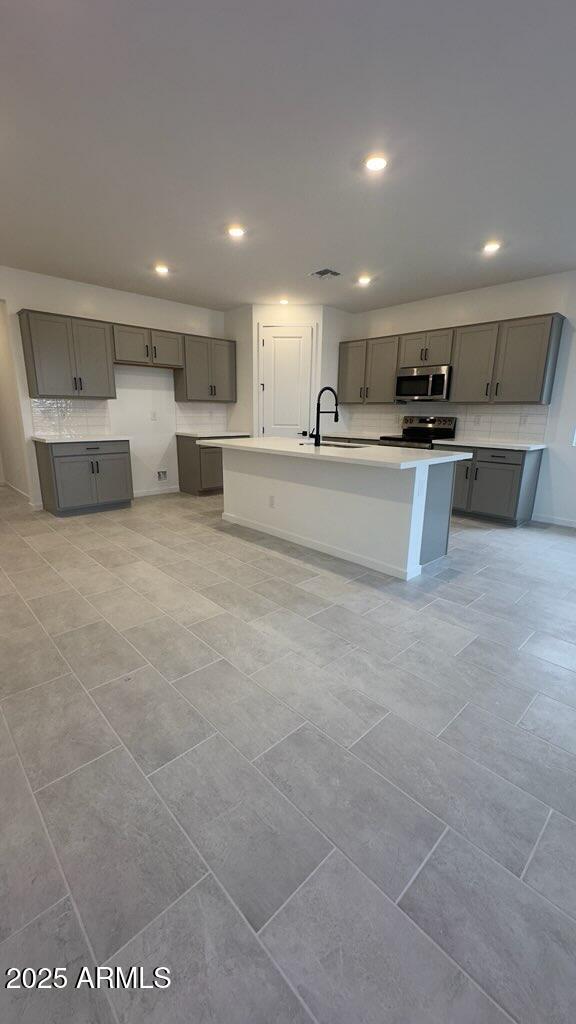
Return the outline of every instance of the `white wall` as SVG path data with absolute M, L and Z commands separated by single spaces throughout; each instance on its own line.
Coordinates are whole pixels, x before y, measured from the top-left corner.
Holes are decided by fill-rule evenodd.
M 459 416 L 459 435 L 464 439 L 473 435 L 497 439 L 544 440 L 548 446 L 543 461 L 536 501 L 535 517 L 542 520 L 576 527 L 576 448 L 571 444 L 576 427 L 576 344 L 574 338 L 576 319 L 576 273 L 565 273 L 439 297 L 354 315 L 352 330 L 347 322 L 334 319 L 334 330 L 324 340 L 327 364 L 333 367 L 337 343 L 347 337 L 375 337 L 462 324 L 558 311 L 567 317 L 561 347 L 551 406 L 443 406 L 442 410 Z M 415 411 L 421 412 L 421 406 L 415 404 L 404 406 L 343 406 L 343 428 L 356 430 L 395 431 L 402 415 Z
M 0 412 L 0 436 L 2 440 L 6 481 L 28 495 L 32 504 L 39 505 L 40 495 L 34 448 L 30 438 L 34 430 L 85 429 L 127 434 L 131 440 L 135 494 L 178 488 L 174 437 L 176 429 L 226 428 L 226 405 L 174 403 L 172 371 L 153 368 L 115 367 L 118 399 L 109 401 L 69 400 L 29 400 L 17 313 L 19 309 L 26 308 L 207 335 L 224 336 L 224 316 L 221 312 L 7 268 L 0 268 L 0 299 L 5 301 L 7 320 L 7 338 L 2 346 L 2 330 L 0 324 L 0 369 L 3 380 L 9 352 L 13 368 L 12 387 L 0 383 L 0 397 L 6 389 L 13 394 L 12 405 L 0 403 L 9 413 Z M 156 469 L 168 469 L 168 480 L 163 484 L 157 484 Z M 12 440 L 7 457 L 5 435 Z
M 6 303 L 0 299 L 0 449 L 2 465 L 2 481 L 7 482 L 24 494 L 28 494 L 28 477 L 25 440 L 22 420 L 16 364 L 9 334 Z
M 254 379 L 253 326 L 253 306 L 243 306 L 225 313 L 225 336 L 236 341 L 237 395 L 237 402 L 228 406 L 227 429 L 253 433 L 254 411 Z

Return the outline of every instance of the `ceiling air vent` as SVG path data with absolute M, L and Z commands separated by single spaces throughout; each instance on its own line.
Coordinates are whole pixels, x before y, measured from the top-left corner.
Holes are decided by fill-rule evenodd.
M 339 272 L 329 268 L 325 268 L 313 272 L 309 275 L 322 279 L 341 276 Z

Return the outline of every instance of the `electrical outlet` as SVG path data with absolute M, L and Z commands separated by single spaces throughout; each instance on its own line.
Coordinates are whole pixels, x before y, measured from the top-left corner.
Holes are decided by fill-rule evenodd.
M 157 477 L 158 481 L 162 481 L 167 480 L 167 470 L 163 469 L 157 471 Z
M 153 409 L 150 413 L 150 420 L 153 422 L 157 422 L 158 417 L 157 416 L 157 411 Z
M 269 508 L 273 509 L 276 507 L 275 502 L 275 497 L 274 495 L 270 495 L 268 501 Z

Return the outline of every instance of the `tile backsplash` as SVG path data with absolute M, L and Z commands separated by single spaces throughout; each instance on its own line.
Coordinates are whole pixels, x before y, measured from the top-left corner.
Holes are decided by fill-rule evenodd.
M 109 404 L 107 400 L 72 399 L 31 399 L 31 405 L 33 432 L 39 434 L 96 433 L 101 431 L 103 435 L 111 433 L 111 426 Z
M 215 403 L 196 403 L 176 403 L 176 430 L 191 431 L 198 429 L 203 430 L 225 431 L 227 427 L 227 405 Z
M 548 416 L 548 407 L 531 405 L 503 405 L 499 406 L 463 405 L 448 403 L 429 404 L 410 403 L 402 406 L 361 406 L 341 405 L 340 430 L 395 434 L 401 432 L 401 418 L 406 415 L 449 415 L 458 417 L 456 436 L 460 439 L 476 438 L 500 440 L 513 440 L 529 443 L 544 442 Z

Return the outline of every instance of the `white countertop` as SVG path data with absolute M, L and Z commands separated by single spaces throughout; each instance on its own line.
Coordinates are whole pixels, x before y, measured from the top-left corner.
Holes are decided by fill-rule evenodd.
M 101 433 L 95 434 L 86 433 L 75 434 L 48 434 L 42 435 L 36 434 L 31 437 L 33 441 L 47 444 L 66 443 L 80 443 L 130 441 L 130 438 L 125 435 L 106 435 Z
M 271 436 L 265 439 L 255 437 L 233 440 L 206 440 L 206 445 L 250 453 L 275 455 L 370 466 L 378 468 L 402 470 L 416 468 L 422 465 L 431 465 L 464 460 L 471 457 L 473 453 L 459 452 L 450 453 L 408 448 L 379 446 L 353 447 L 315 447 L 311 441 L 300 442 L 295 439 Z
M 176 436 L 198 438 L 198 439 L 207 438 L 212 438 L 231 437 L 246 438 L 251 436 L 249 432 L 245 431 L 227 431 L 207 430 L 203 431 L 199 430 L 191 431 L 184 431 L 180 430 L 176 432 Z
M 548 445 L 540 443 L 524 443 L 517 440 L 496 440 L 492 438 L 468 438 L 462 439 L 457 438 L 453 439 L 435 441 L 434 444 L 440 446 L 450 446 L 454 445 L 461 446 L 470 445 L 471 447 L 490 448 L 521 451 L 532 451 L 545 450 Z

